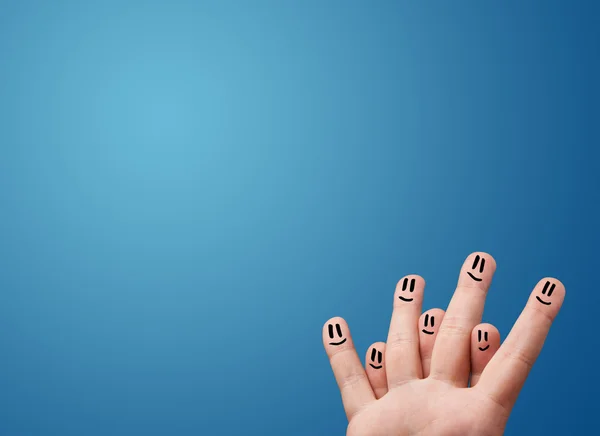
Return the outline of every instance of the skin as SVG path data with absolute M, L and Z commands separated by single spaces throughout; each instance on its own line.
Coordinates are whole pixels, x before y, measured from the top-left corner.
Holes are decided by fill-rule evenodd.
M 515 401 L 542 347 L 551 325 L 559 311 L 565 296 L 565 287 L 555 278 L 544 278 L 536 285 L 512 330 L 501 346 L 497 329 L 489 324 L 480 324 L 486 295 L 496 268 L 495 260 L 487 253 L 473 253 L 466 259 L 459 276 L 458 285 L 446 312 L 436 308 L 433 335 L 422 334 L 426 312 L 420 316 L 425 282 L 420 276 L 411 275 L 399 281 L 394 296 L 394 306 L 387 343 L 375 343 L 367 352 L 366 370 L 356 353 L 347 323 L 340 317 L 333 318 L 324 325 L 323 339 L 349 422 L 347 436 L 406 436 L 410 435 L 455 436 L 494 436 L 502 434 Z M 345 341 L 342 345 L 331 345 L 332 339 L 328 336 L 329 324 L 339 324 Z M 373 346 L 383 354 L 382 368 L 376 369 L 369 366 Z M 552 294 L 547 296 L 551 285 L 555 285 Z M 485 267 L 481 270 L 481 259 L 485 259 Z M 415 279 L 412 293 L 410 282 Z M 480 260 L 474 268 L 477 255 Z M 480 342 L 478 330 L 483 333 Z M 341 340 L 335 332 L 335 341 Z
M 473 329 L 471 336 L 471 377 L 470 386 L 476 386 L 484 370 L 492 358 L 500 347 L 500 334 L 497 328 L 490 324 L 484 323 L 485 324 L 480 324 Z M 479 333 L 481 330 L 481 341 L 479 338 Z M 487 341 L 486 337 L 485 333 L 487 333 Z

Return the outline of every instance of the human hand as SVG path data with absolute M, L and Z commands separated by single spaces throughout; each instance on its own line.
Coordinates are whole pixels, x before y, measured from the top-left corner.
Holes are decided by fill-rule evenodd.
M 477 326 L 481 319 L 486 295 L 495 271 L 495 261 L 487 253 L 473 253 L 466 260 L 462 268 L 456 290 L 445 315 L 441 311 L 424 313 L 419 323 L 425 282 L 421 277 L 413 275 L 401 279 L 396 288 L 392 318 L 385 351 L 381 350 L 381 368 L 368 367 L 366 372 L 357 356 L 347 324 L 342 318 L 331 318 L 323 328 L 323 341 L 341 392 L 343 404 L 349 421 L 347 436 L 387 436 L 422 435 L 449 436 L 460 435 L 495 436 L 503 433 L 510 412 L 533 364 L 540 352 L 550 327 L 564 300 L 565 290 L 561 282 L 552 278 L 542 279 L 535 287 L 525 307 L 506 340 L 495 354 L 491 357 L 500 340 L 495 329 L 488 325 Z M 470 349 L 476 344 L 472 335 L 478 335 L 478 330 L 487 331 L 491 353 L 484 355 L 475 353 Z M 424 317 L 433 315 L 440 328 L 432 335 L 426 335 L 418 326 L 424 326 Z M 467 387 L 472 372 L 471 387 Z M 378 352 L 374 358 L 379 361 Z

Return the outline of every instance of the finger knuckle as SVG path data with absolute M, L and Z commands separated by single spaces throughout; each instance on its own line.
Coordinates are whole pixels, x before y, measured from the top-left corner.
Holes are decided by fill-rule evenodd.
M 466 337 L 471 335 L 471 329 L 466 324 L 465 320 L 458 318 L 449 318 L 447 316 L 441 326 L 438 334 L 441 335 L 453 337 Z
M 516 348 L 505 351 L 505 356 L 506 358 L 520 364 L 524 365 L 527 371 L 529 372 L 535 363 L 535 359 L 532 355 L 521 349 Z
M 393 350 L 397 348 L 402 348 L 407 346 L 411 346 L 416 344 L 417 340 L 414 335 L 410 335 L 405 333 L 395 333 L 389 338 L 386 345 L 389 350 Z
M 367 376 L 364 372 L 360 372 L 356 371 L 357 372 L 352 372 L 348 374 L 341 378 L 339 385 L 340 390 L 351 389 L 365 380 Z

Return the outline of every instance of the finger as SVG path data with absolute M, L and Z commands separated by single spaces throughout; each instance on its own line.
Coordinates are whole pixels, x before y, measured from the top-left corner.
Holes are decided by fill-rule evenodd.
M 348 326 L 344 319 L 338 317 L 334 317 L 326 322 L 323 328 L 323 342 L 335 377 L 340 390 L 345 411 L 349 420 L 354 415 L 363 407 L 370 402 L 376 400 L 368 380 L 364 369 L 356 352 Z
M 552 278 L 543 278 L 535 287 L 524 309 L 512 329 L 506 340 L 484 370 L 477 386 L 487 392 L 489 396 L 508 410 L 511 409 L 528 375 L 542 348 L 550 328 L 562 305 L 565 295 L 565 288 L 559 280 Z
M 398 282 L 394 296 L 393 311 L 386 346 L 386 372 L 389 387 L 396 386 L 408 380 L 422 377 L 422 372 L 419 351 L 418 321 L 421 310 L 425 282 L 423 278 L 417 275 L 410 275 L 405 277 Z
M 432 309 L 422 314 L 419 320 L 419 334 L 420 354 L 423 373 L 423 377 L 425 378 L 429 376 L 431 359 L 435 341 L 442 321 L 445 313 L 442 309 Z
M 385 352 L 386 344 L 383 342 L 377 342 L 368 348 L 366 355 L 366 373 L 376 398 L 378 399 L 384 396 L 388 392 L 385 368 Z
M 481 321 L 486 295 L 496 268 L 495 260 L 487 253 L 478 252 L 469 255 L 464 263 L 460 273 L 457 287 L 442 322 L 433 352 L 431 364 L 431 376 L 437 379 L 444 380 L 458 386 L 467 386 L 470 369 L 470 338 L 473 328 Z
M 490 324 L 484 323 L 478 325 L 473 329 L 471 337 L 471 387 L 476 386 L 483 371 L 500 346 L 500 334 L 497 328 Z

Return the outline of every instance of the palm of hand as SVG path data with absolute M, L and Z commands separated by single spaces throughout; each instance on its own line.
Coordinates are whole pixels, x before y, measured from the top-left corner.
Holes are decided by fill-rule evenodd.
M 440 309 L 434 309 L 420 315 L 425 282 L 420 276 L 407 276 L 398 283 L 394 297 L 394 306 L 387 343 L 375 343 L 368 349 L 366 371 L 357 356 L 347 324 L 342 318 L 333 318 L 324 325 L 323 339 L 342 397 L 349 423 L 347 434 L 351 436 L 394 436 L 423 435 L 448 436 L 461 435 L 494 436 L 502 434 L 511 410 L 532 366 L 540 352 L 550 327 L 564 300 L 565 290 L 561 282 L 552 278 L 542 279 L 533 290 L 527 304 L 504 343 L 500 346 L 500 337 L 496 328 L 489 324 L 480 324 L 486 295 L 495 271 L 495 261 L 487 253 L 473 253 L 466 260 L 461 271 L 457 288 L 446 313 Z
M 425 379 L 407 383 L 392 389 L 382 398 L 366 407 L 350 421 L 347 434 L 351 436 L 425 435 L 448 436 L 494 436 L 502 434 L 508 415 L 502 407 L 474 388 L 458 388 L 439 380 Z

